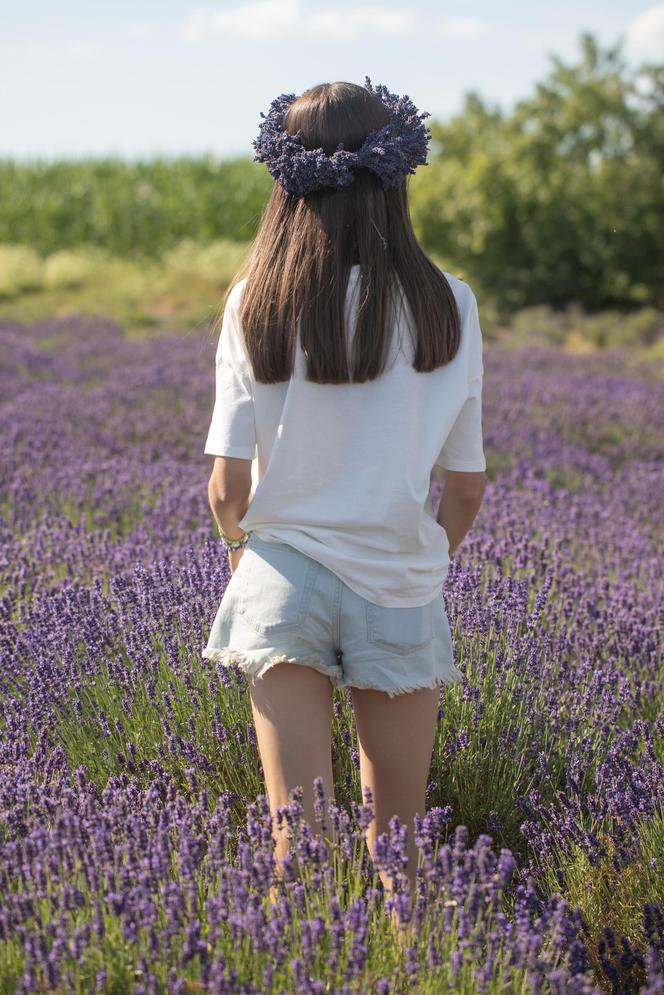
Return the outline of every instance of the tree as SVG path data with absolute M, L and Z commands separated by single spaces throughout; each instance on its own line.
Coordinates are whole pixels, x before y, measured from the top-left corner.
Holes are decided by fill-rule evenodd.
M 664 69 L 660 66 L 642 66 L 630 74 L 621 55 L 622 41 L 604 51 L 588 33 L 581 35 L 581 60 L 571 67 L 552 55 L 553 69 L 532 96 L 518 102 L 510 116 L 488 108 L 475 92 L 466 93 L 462 112 L 447 122 L 433 124 L 431 165 L 414 178 L 412 188 L 412 215 L 424 244 L 464 268 L 505 314 L 518 307 L 546 302 L 561 307 L 574 300 L 590 310 L 647 303 L 661 304 L 664 260 L 664 194 L 662 176 L 664 141 Z

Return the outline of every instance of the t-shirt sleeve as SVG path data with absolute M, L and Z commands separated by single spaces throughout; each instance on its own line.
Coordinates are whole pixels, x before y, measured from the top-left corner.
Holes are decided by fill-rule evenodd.
M 215 359 L 215 379 L 216 389 L 214 409 L 203 453 L 214 455 L 254 459 L 256 447 L 256 435 L 251 367 L 243 347 L 241 336 L 241 328 L 238 316 L 238 296 L 234 289 L 229 296 L 225 306 Z
M 482 419 L 483 347 L 477 300 L 471 290 L 470 301 L 465 320 L 466 324 L 464 331 L 468 338 L 468 386 L 467 397 L 435 462 L 439 466 L 452 471 L 486 471 L 486 462 L 483 444 Z

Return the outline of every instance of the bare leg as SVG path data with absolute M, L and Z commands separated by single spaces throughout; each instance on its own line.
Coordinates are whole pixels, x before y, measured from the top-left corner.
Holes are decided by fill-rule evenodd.
M 424 815 L 426 789 L 436 731 L 440 689 L 422 689 L 389 697 L 386 692 L 370 689 L 352 688 L 352 698 L 358 736 L 362 792 L 367 785 L 372 792 L 375 817 L 367 829 L 366 840 L 372 857 L 377 836 L 389 830 L 389 821 L 395 814 L 408 828 L 408 864 L 406 871 L 410 885 L 411 904 L 414 897 L 418 851 L 413 840 L 415 815 Z M 386 873 L 378 872 L 387 893 L 392 892 L 392 881 Z
M 331 750 L 331 735 L 333 688 L 329 678 L 307 666 L 282 662 L 269 669 L 250 689 L 251 704 L 259 749 L 273 821 L 277 870 L 281 874 L 281 862 L 288 852 L 287 825 L 277 828 L 276 809 L 288 804 L 288 793 L 296 786 L 302 786 L 304 816 L 315 833 L 320 830 L 315 820 L 313 782 L 316 777 L 322 777 L 325 795 L 326 823 L 325 838 L 334 842 L 334 831 L 327 816 L 327 804 L 334 796 Z

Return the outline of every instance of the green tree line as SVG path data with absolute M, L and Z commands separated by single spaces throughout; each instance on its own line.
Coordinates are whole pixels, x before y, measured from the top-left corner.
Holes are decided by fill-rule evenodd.
M 431 167 L 423 170 L 412 214 L 425 244 L 437 248 L 478 279 L 483 290 L 510 310 L 543 302 L 559 307 L 574 300 L 589 309 L 664 303 L 664 65 L 651 65 L 628 71 L 621 55 L 621 43 L 603 52 L 590 34 L 583 34 L 580 61 L 571 67 L 553 56 L 554 67 L 532 96 L 517 103 L 510 115 L 488 107 L 477 94 L 467 93 L 462 111 L 446 123 L 435 123 L 431 129 L 438 149 Z
M 589 310 L 664 304 L 664 65 L 644 65 L 629 70 L 622 55 L 622 42 L 603 50 L 588 33 L 581 35 L 579 61 L 568 66 L 554 55 L 548 77 L 508 113 L 489 106 L 475 91 L 466 93 L 461 111 L 445 122 L 428 120 L 433 135 L 428 165 L 409 178 L 411 214 L 421 244 L 450 268 L 462 271 L 505 312 L 543 302 L 562 307 L 573 300 Z M 264 165 L 252 162 L 251 156 L 226 160 L 201 155 L 130 163 L 114 158 L 79 161 L 0 161 L 0 242 L 28 244 L 43 255 L 65 248 L 96 244 L 119 256 L 157 258 L 187 237 L 204 244 L 220 238 L 246 243 L 253 237 L 273 182 Z

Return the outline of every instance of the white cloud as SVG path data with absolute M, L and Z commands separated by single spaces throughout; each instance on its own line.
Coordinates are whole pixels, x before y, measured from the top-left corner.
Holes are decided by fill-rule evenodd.
M 75 59 L 83 61 L 88 61 L 94 58 L 97 53 L 95 48 L 88 43 L 83 42 L 69 44 L 69 54 Z
M 129 36 L 133 38 L 144 38 L 152 34 L 153 30 L 147 21 L 137 21 L 129 24 L 128 29 Z
M 198 41 L 212 35 L 236 36 L 258 41 L 298 35 L 303 36 L 353 40 L 364 32 L 398 35 L 408 31 L 415 20 L 409 12 L 377 6 L 365 6 L 344 10 L 331 8 L 309 12 L 305 11 L 303 0 L 249 0 L 232 9 L 213 12 L 195 11 L 182 28 L 182 38 L 188 41 Z
M 459 37 L 474 37 L 486 33 L 487 29 L 486 23 L 479 18 L 469 16 L 467 17 L 462 16 L 454 17 L 440 18 L 437 22 L 438 33 L 444 36 Z
M 664 56 L 664 4 L 660 3 L 645 10 L 629 23 L 625 32 L 626 45 L 633 56 L 644 59 L 662 60 Z

